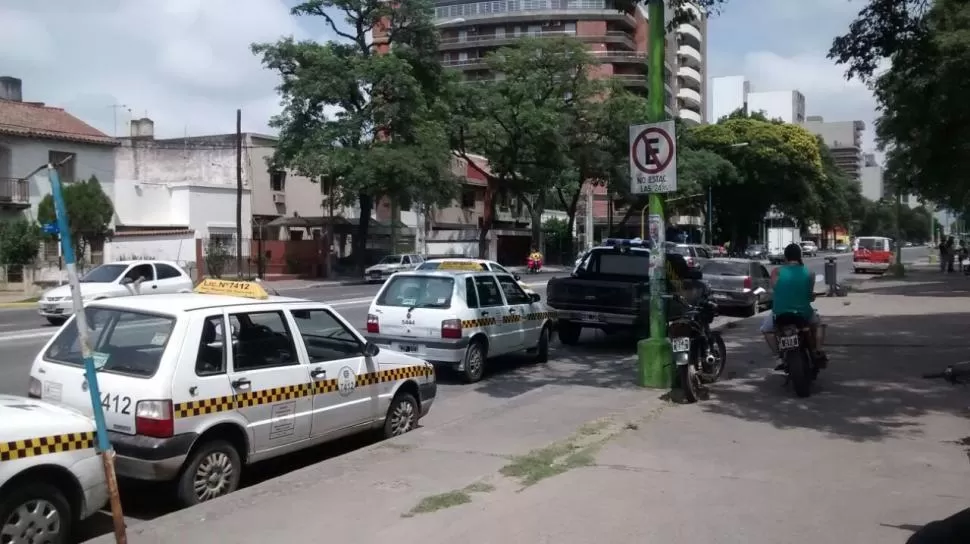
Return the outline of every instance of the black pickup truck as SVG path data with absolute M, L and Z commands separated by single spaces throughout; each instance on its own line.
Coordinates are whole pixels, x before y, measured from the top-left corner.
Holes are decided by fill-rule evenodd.
M 547 284 L 547 306 L 556 311 L 558 319 L 558 335 L 562 344 L 571 345 L 577 343 L 583 328 L 601 329 L 609 334 L 626 331 L 645 337 L 648 333 L 649 293 L 649 268 L 650 250 L 644 247 L 619 245 L 595 247 L 587 254 L 569 277 L 553 278 Z M 695 301 L 704 291 L 700 272 L 689 268 L 682 255 L 666 252 L 668 292 L 677 292 L 689 300 Z M 672 304 L 668 304 L 668 315 L 675 310 Z

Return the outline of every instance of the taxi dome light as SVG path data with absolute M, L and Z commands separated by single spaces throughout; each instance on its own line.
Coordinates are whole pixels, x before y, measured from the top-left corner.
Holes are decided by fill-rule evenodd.
M 269 295 L 263 287 L 258 282 L 244 281 L 235 281 L 206 278 L 199 285 L 195 287 L 194 292 L 200 294 L 205 294 L 222 295 L 263 300 L 269 298 Z

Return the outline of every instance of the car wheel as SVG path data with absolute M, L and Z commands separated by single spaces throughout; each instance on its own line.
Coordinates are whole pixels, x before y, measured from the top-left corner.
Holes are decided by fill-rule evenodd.
M 184 467 L 177 483 L 178 501 L 184 506 L 191 506 L 223 496 L 235 491 L 239 485 L 242 467 L 240 454 L 232 444 L 224 440 L 217 439 L 203 443 L 195 449 Z
M 480 381 L 483 377 L 487 353 L 485 346 L 481 340 L 474 340 L 468 347 L 465 354 L 463 376 L 466 383 L 474 383 Z
M 399 392 L 394 398 L 391 403 L 386 414 L 383 432 L 385 438 L 391 438 L 402 435 L 412 430 L 416 427 L 419 416 L 419 409 L 417 401 L 411 394 L 404 392 Z
M 750 317 L 758 314 L 760 310 L 761 305 L 760 304 L 760 298 L 756 298 L 752 303 L 746 310 L 746 314 Z
M 0 503 L 0 542 L 15 542 L 65 544 L 71 542 L 72 524 L 74 516 L 70 504 L 62 492 L 54 486 L 43 482 L 31 483 L 26 482 L 6 492 Z
M 57 317 L 48 317 L 46 318 L 50 325 L 59 326 L 65 323 L 66 319 L 67 318 Z
M 536 348 L 535 363 L 544 363 L 548 362 L 549 348 L 549 335 L 550 337 L 549 325 L 542 327 Z

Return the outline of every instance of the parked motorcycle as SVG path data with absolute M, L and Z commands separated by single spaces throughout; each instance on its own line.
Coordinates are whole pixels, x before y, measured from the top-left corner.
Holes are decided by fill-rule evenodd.
M 798 314 L 781 314 L 774 317 L 775 330 L 780 356 L 783 362 L 783 369 L 788 378 L 786 383 L 791 382 L 798 397 L 808 397 L 811 393 L 811 385 L 817 378 L 822 366 L 816 359 L 812 348 L 810 324 Z
M 710 326 L 717 314 L 717 306 L 705 298 L 699 305 L 693 305 L 680 295 L 673 294 L 664 296 L 667 300 L 679 302 L 684 308 L 684 312 L 668 322 L 668 332 L 673 350 L 673 358 L 677 368 L 677 379 L 688 403 L 697 402 L 704 385 L 716 382 L 723 373 L 727 358 L 726 347 L 720 332 L 711 330 Z
M 528 273 L 532 274 L 536 274 L 540 272 L 542 267 L 542 257 L 535 257 L 530 256 L 527 261 L 527 265 Z

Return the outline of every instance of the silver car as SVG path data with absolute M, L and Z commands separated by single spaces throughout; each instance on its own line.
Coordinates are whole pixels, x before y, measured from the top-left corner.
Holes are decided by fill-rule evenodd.
M 395 254 L 386 256 L 378 263 L 366 269 L 364 275 L 364 280 L 370 283 L 382 282 L 395 273 L 405 271 L 413 270 L 424 261 L 422 256 L 414 254 Z
M 711 290 L 712 301 L 721 308 L 741 308 L 749 315 L 753 315 L 772 304 L 773 294 L 770 282 L 770 275 L 766 267 L 758 262 L 747 259 L 717 259 L 708 260 L 702 264 L 703 279 L 708 282 Z

